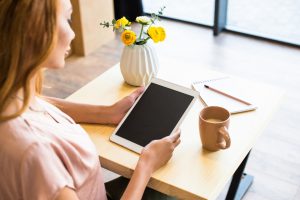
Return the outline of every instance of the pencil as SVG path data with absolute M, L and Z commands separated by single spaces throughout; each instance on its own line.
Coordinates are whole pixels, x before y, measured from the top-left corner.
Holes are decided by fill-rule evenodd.
M 240 102 L 245 104 L 247 105 L 251 105 L 251 103 L 245 101 L 233 96 L 223 92 L 212 87 L 207 85 L 204 85 L 204 87 L 213 91 L 220 94 L 233 99 Z

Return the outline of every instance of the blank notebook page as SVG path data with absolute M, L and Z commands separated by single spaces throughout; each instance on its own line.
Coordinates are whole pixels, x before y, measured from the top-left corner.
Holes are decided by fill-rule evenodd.
M 220 106 L 225 108 L 231 112 L 232 114 L 242 112 L 253 110 L 257 108 L 254 104 L 251 93 L 248 92 L 249 87 L 251 87 L 251 84 L 243 82 L 241 80 L 229 77 L 225 77 L 223 78 L 215 79 L 198 81 L 193 83 L 193 86 L 195 90 L 199 91 L 201 99 L 206 106 Z M 250 103 L 253 105 L 247 105 L 231 98 L 223 95 L 204 87 L 204 85 L 207 85 L 225 93 Z

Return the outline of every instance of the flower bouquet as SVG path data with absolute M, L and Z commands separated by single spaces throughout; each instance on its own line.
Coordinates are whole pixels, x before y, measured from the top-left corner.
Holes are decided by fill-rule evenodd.
M 154 23 L 157 21 L 160 21 L 159 15 L 163 15 L 163 10 L 166 8 L 164 7 L 159 10 L 157 14 L 152 12 L 151 17 L 145 16 L 140 16 L 136 18 L 136 22 L 141 25 L 141 27 L 138 38 L 136 34 L 131 28 L 132 23 L 124 17 L 121 18 L 117 20 L 113 19 L 111 23 L 107 22 L 100 23 L 104 28 L 108 28 L 112 26 L 113 27 L 113 31 L 118 31 L 122 33 L 121 35 L 121 39 L 124 44 L 128 46 L 133 45 L 142 45 L 146 44 L 149 39 L 152 39 L 155 43 L 164 41 L 166 36 L 165 30 L 162 26 L 158 26 Z
M 99 24 L 106 28 L 113 27 L 113 31 L 119 31 L 121 34 L 121 40 L 125 45 L 122 54 L 120 62 L 120 66 L 122 74 L 126 82 L 132 85 L 137 86 L 145 85 L 150 82 L 151 78 L 156 76 L 159 68 L 157 56 L 155 51 L 152 45 L 147 41 L 151 40 L 155 43 L 164 41 L 166 37 L 166 33 L 164 28 L 156 24 L 157 21 L 160 21 L 159 15 L 162 15 L 165 8 L 165 6 L 159 10 L 157 14 L 153 13 L 151 17 L 145 16 L 140 16 L 136 18 L 135 22 L 141 26 L 139 33 L 137 34 L 131 29 L 132 23 L 124 17 L 117 20 L 113 19 L 111 23 L 105 21 Z

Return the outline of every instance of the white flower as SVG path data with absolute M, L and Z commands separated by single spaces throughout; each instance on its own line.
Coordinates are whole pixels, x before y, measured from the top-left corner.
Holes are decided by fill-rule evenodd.
M 143 25 L 147 25 L 150 24 L 151 21 L 149 17 L 145 16 L 140 16 L 136 18 L 136 22 L 137 22 Z

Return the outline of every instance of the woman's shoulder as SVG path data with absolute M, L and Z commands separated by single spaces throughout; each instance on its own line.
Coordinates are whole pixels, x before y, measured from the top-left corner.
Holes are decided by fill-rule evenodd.
M 35 146 L 41 142 L 45 142 L 37 139 L 37 137 L 34 137 L 34 134 L 27 121 L 21 117 L 17 117 L 17 118 L 9 120 L 10 121 L 2 122 L 0 125 L 0 161 L 4 159 L 3 157 L 9 157 L 9 159 L 6 158 L 6 159 L 11 161 L 12 162 L 16 162 L 16 164 L 22 160 L 22 158 L 27 151 L 29 149 L 33 146 Z
M 18 116 L 17 118 L 11 119 L 7 121 L 3 122 L 0 123 L 0 148 L 4 144 L 9 142 L 10 143 L 19 143 L 21 138 L 22 139 L 30 136 L 31 133 L 32 135 L 32 131 L 30 128 L 28 123 L 22 116 Z
M 36 134 L 30 127 L 30 125 L 27 125 L 28 121 L 27 121 L 21 117 L 18 117 L 1 124 L 0 125 L 0 161 L 2 170 L 0 172 L 5 174 L 0 174 L 0 176 L 4 175 L 8 177 L 13 174 L 17 176 L 21 176 L 22 171 L 24 167 L 29 166 L 40 167 L 46 163 L 50 166 L 49 161 L 53 165 L 58 162 L 61 162 L 59 157 L 52 142 L 48 138 L 41 135 Z
M 38 160 L 41 160 L 40 156 L 44 156 L 47 157 L 46 152 L 51 155 L 51 150 L 47 141 L 43 140 L 39 140 L 35 137 L 33 132 L 27 124 L 26 120 L 21 117 L 17 117 L 17 118 L 4 122 L 0 124 L 0 161 L 1 165 L 0 176 L 6 180 L 7 184 L 11 184 L 12 188 L 14 183 L 19 182 L 17 177 L 22 177 L 22 167 L 26 166 L 29 163 L 38 162 Z
M 30 155 L 36 155 L 31 152 L 37 152 L 48 151 L 53 154 L 51 151 L 51 146 L 52 148 L 51 142 L 47 137 L 43 137 L 43 134 L 37 134 L 35 128 L 30 121 L 21 115 L 21 116 L 15 118 L 2 123 L 0 123 L 0 163 L 4 165 L 17 167 L 22 164 L 22 162 L 26 161 Z M 44 131 L 43 129 L 39 131 Z
M 66 185 L 71 188 L 75 188 L 73 183 L 72 178 L 64 167 L 58 156 L 48 140 L 41 140 L 33 136 L 34 134 L 31 129 L 27 126 L 25 121 L 20 117 L 14 119 L 1 124 L 0 125 L 0 161 L 1 165 L 0 176 L 2 181 L 0 184 L 0 196 L 9 197 L 8 199 L 17 199 L 26 196 L 30 199 L 35 199 L 30 197 L 40 195 L 54 196 L 58 190 Z

